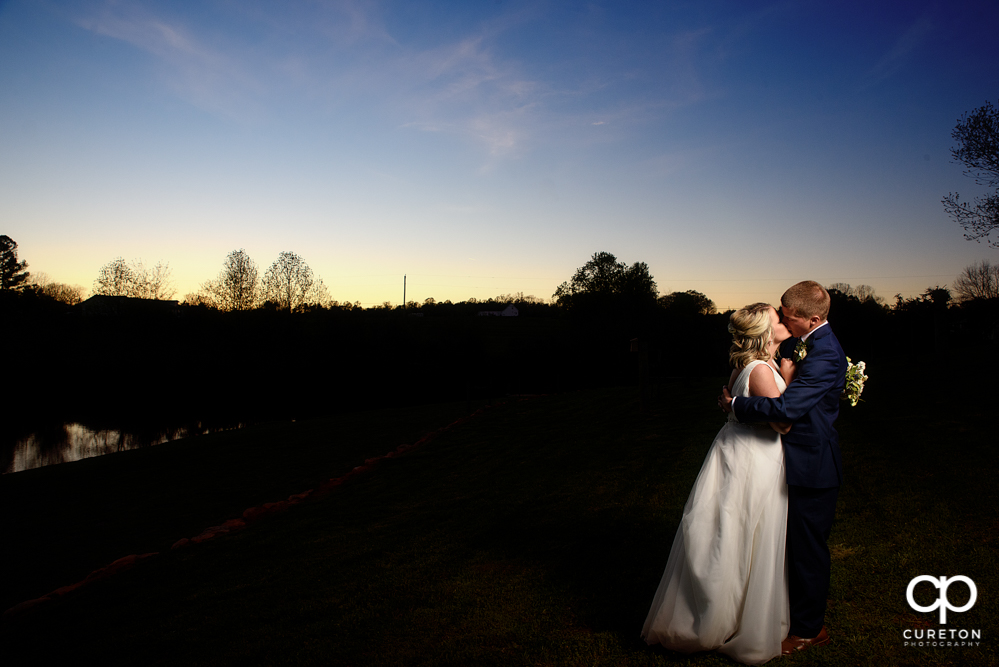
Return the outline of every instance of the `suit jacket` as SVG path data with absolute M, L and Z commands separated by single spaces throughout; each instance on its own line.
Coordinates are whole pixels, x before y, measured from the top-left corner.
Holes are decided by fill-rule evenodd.
M 842 482 L 842 465 L 838 437 L 834 424 L 839 412 L 840 396 L 844 387 L 847 364 L 843 351 L 829 324 L 813 331 L 807 342 L 810 346 L 804 359 L 799 364 L 797 377 L 779 398 L 754 397 L 736 399 L 734 409 L 737 419 L 744 423 L 778 421 L 792 423 L 791 431 L 782 437 L 785 455 L 786 480 L 788 484 L 816 488 L 828 488 L 840 486 Z

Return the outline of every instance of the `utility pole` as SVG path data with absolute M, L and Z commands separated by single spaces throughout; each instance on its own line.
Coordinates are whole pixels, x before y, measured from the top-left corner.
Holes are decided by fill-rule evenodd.
M 404 311 L 405 313 L 407 301 L 406 300 L 406 276 L 404 273 L 404 290 L 403 301 Z

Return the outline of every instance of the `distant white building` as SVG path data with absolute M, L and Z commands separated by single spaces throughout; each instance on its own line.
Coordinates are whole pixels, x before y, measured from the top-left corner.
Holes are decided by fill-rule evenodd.
M 515 317 L 519 315 L 519 311 L 513 304 L 509 304 L 501 311 L 496 310 L 494 311 L 479 311 L 477 316 L 488 316 L 511 317 Z

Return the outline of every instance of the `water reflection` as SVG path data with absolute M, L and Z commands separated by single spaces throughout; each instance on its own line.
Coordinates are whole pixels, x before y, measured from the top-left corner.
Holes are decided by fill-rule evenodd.
M 243 424 L 224 426 L 209 426 L 199 422 L 181 426 L 161 428 L 127 430 L 91 427 L 77 422 L 52 425 L 39 429 L 25 437 L 14 437 L 0 445 L 0 463 L 4 474 L 123 451 L 151 446 L 178 439 L 219 431 L 241 428 Z

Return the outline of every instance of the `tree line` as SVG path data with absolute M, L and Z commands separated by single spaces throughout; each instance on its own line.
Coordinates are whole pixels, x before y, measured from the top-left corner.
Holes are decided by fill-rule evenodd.
M 429 298 L 423 302 L 367 308 L 314 296 L 322 284 L 293 253 L 283 253 L 263 277 L 243 250 L 230 252 L 217 278 L 202 284 L 201 297 L 180 303 L 162 300 L 170 291 L 164 264 L 147 271 L 123 262 L 111 262 L 126 279 L 118 284 L 147 284 L 145 294 L 159 295 L 162 308 L 125 308 L 89 314 L 37 287 L 9 237 L 2 237 L 0 312 L 9 332 L 17 332 L 17 352 L 8 361 L 9 382 L 0 386 L 0 401 L 26 423 L 52 416 L 150 419 L 151 415 L 202 416 L 207 412 L 237 420 L 306 416 L 395 404 L 502 396 L 511 393 L 542 393 L 638 382 L 638 356 L 648 358 L 647 374 L 655 383 L 688 376 L 726 376 L 729 320 L 706 295 L 693 290 L 662 294 L 645 262 L 625 263 L 609 252 L 597 252 L 557 288 L 549 301 L 519 293 L 453 303 Z M 897 294 L 891 303 L 866 285 L 830 284 L 831 321 L 846 352 L 876 370 L 939 352 L 993 355 L 999 331 L 999 271 L 986 260 L 967 268 L 950 288 L 937 286 L 909 299 Z M 499 310 L 511 302 L 520 310 L 518 318 L 475 317 L 482 310 Z
M 311 416 L 402 404 L 572 390 L 586 387 L 638 383 L 638 359 L 646 356 L 652 384 L 690 376 L 727 376 L 728 319 L 705 294 L 692 290 L 661 294 L 647 263 L 625 263 L 609 252 L 596 252 L 546 299 L 520 293 L 456 302 L 433 300 L 361 308 L 361 304 L 331 300 L 323 282 L 295 252 L 284 252 L 263 272 L 242 248 L 228 253 L 218 274 L 177 305 L 167 263 L 150 266 L 117 258 L 100 269 L 92 293 L 133 298 L 165 308 L 120 309 L 91 316 L 74 307 L 86 296 L 84 288 L 49 281 L 42 273 L 30 273 L 12 238 L 0 235 L 0 318 L 8 334 L 7 380 L 0 384 L 0 402 L 9 416 L 2 429 L 33 428 L 48 419 L 110 420 L 120 427 L 123 418 L 145 423 L 158 417 L 245 420 Z M 965 268 L 950 286 L 931 286 L 915 297 L 886 299 L 866 285 L 830 284 L 831 320 L 848 355 L 867 361 L 872 377 L 920 359 L 959 355 L 978 360 L 994 359 L 999 331 L 999 266 L 984 260 Z M 972 151 L 954 154 L 976 169 L 990 170 L 996 114 L 986 105 L 959 136 Z M 480 310 L 497 310 L 511 302 L 520 310 L 520 318 L 474 317 Z M 969 210 L 988 232 L 990 198 Z
M 217 277 L 204 282 L 197 291 L 186 295 L 182 303 L 225 311 L 242 311 L 265 308 L 297 312 L 318 308 L 349 310 L 362 309 L 359 302 L 341 302 L 330 299 L 326 286 L 298 253 L 283 251 L 262 276 L 257 265 L 243 248 L 228 253 Z M 589 310 L 607 313 L 609 308 L 626 312 L 640 311 L 654 303 L 665 309 L 681 310 L 708 315 L 716 312 L 715 303 L 702 293 L 692 290 L 659 294 L 647 264 L 639 261 L 629 266 L 610 253 L 598 252 L 555 290 L 550 303 L 566 314 Z M 169 264 L 160 262 L 148 269 L 140 259 L 129 263 L 119 257 L 102 266 L 93 285 L 92 294 L 167 301 L 176 295 Z M 26 261 L 17 258 L 17 242 L 3 234 L 0 238 L 0 291 L 30 290 L 63 303 L 74 305 L 83 301 L 86 295 L 83 287 L 50 281 L 45 273 L 28 273 Z M 999 298 L 999 265 L 983 260 L 963 268 L 949 290 L 954 303 Z M 450 301 L 438 302 L 430 296 L 422 303 L 410 301 L 397 307 L 387 302 L 373 308 L 455 312 Z M 826 286 L 863 301 L 871 299 L 884 306 L 885 300 L 868 285 L 850 286 L 842 282 Z M 544 299 L 520 293 L 516 295 L 500 295 L 481 303 L 517 303 L 533 305 L 546 303 Z M 479 305 L 479 300 L 470 298 L 460 304 Z
M 158 415 L 204 418 L 205 413 L 236 420 L 311 416 L 388 405 L 564 391 L 588 387 L 637 383 L 639 356 L 647 355 L 649 376 L 655 384 L 686 376 L 727 376 L 728 313 L 720 313 L 709 298 L 693 290 L 660 294 L 646 263 L 624 263 L 608 252 L 595 253 L 546 300 L 517 293 L 455 303 L 434 301 L 363 309 L 354 304 L 296 305 L 291 299 L 261 307 L 254 298 L 252 268 L 238 251 L 231 254 L 215 285 L 232 273 L 250 274 L 243 282 L 231 281 L 215 292 L 215 298 L 232 297 L 226 305 L 166 303 L 164 308 L 121 309 L 89 315 L 30 287 L 26 262 L 6 262 L 0 310 L 17 352 L 8 358 L 8 382 L 0 386 L 0 402 L 22 421 L 35 422 L 50 417 L 148 420 Z M 897 295 L 891 304 L 867 285 L 829 284 L 832 301 L 830 318 L 847 353 L 879 371 L 934 352 L 993 355 L 999 324 L 995 297 L 954 298 L 949 287 L 933 287 L 910 299 Z M 518 318 L 475 317 L 480 310 L 499 310 L 511 302 L 521 311 Z
M 229 253 L 217 278 L 203 282 L 198 291 L 186 295 L 184 302 L 190 305 L 198 305 L 224 311 L 243 311 L 266 306 L 298 313 L 311 306 L 329 304 L 329 297 L 322 279 L 317 277 L 302 257 L 291 251 L 283 251 L 262 276 L 256 264 L 242 248 Z M 129 263 L 119 257 L 102 267 L 94 283 L 93 294 L 160 300 L 172 299 L 175 293 L 170 277 L 169 265 L 160 263 L 148 271 L 140 261 Z

